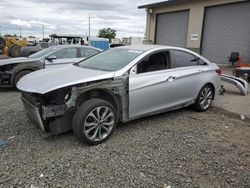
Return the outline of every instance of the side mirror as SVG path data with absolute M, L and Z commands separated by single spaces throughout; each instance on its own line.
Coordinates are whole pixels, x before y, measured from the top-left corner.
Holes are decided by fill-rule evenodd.
M 47 57 L 46 60 L 51 61 L 56 59 L 58 58 L 54 55 L 51 55 Z
M 130 75 L 136 75 L 137 73 L 137 65 L 135 65 L 130 69 L 129 74 Z

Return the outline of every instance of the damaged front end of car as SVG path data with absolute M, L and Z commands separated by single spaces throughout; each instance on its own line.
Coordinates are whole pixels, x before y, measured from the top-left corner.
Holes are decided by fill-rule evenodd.
M 13 79 L 13 70 L 15 66 L 15 64 L 10 64 L 8 65 L 4 65 L 0 66 L 0 87 L 12 87 Z
M 121 121 L 125 121 L 128 117 L 128 106 L 127 79 L 123 78 L 115 80 L 111 79 L 95 81 L 68 87 L 63 88 L 52 91 L 45 94 L 40 94 L 21 91 L 22 95 L 22 99 L 25 109 L 30 120 L 44 133 L 50 133 L 53 135 L 57 135 L 72 130 L 72 121 L 74 114 L 78 107 L 86 101 L 91 98 L 101 98 L 106 100 L 110 102 L 115 106 L 119 113 L 118 115 Z
M 75 105 L 75 99 L 77 95 L 74 87 L 65 88 L 56 90 L 45 94 L 44 95 L 32 93 L 25 92 L 21 92 L 22 94 L 22 100 L 28 116 L 34 124 L 38 126 L 38 128 L 44 132 L 50 132 L 55 135 L 71 130 L 71 123 L 73 114 L 76 110 Z

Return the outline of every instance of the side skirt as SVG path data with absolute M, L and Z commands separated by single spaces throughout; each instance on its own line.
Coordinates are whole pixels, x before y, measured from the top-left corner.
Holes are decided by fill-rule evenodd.
M 196 101 L 192 100 L 191 101 L 181 104 L 171 107 L 160 110 L 153 112 L 152 112 L 145 114 L 134 117 L 127 119 L 124 121 L 123 122 L 125 123 L 133 120 L 138 119 L 149 116 L 153 116 L 154 115 L 163 113 L 179 109 L 189 106 L 193 104 L 194 104 L 194 102 Z

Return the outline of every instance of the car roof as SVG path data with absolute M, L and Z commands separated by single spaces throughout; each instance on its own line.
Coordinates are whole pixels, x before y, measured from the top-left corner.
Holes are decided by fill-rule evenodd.
M 144 44 L 142 45 L 130 45 L 118 47 L 119 48 L 121 48 L 133 50 L 138 50 L 145 51 L 160 47 L 165 47 L 161 45 L 152 45 L 148 44 Z
M 162 45 L 146 44 L 141 44 L 143 45 L 130 45 L 118 47 L 116 48 L 120 48 L 132 50 L 137 50 L 146 51 L 154 49 L 180 49 L 185 50 L 185 48 L 176 47 L 172 46 Z
M 49 47 L 55 49 L 67 48 L 72 47 L 85 48 L 89 48 L 97 50 L 102 51 L 101 49 L 90 46 L 85 46 L 77 44 L 70 44 L 72 45 L 68 44 L 69 45 L 56 45 Z
M 174 50 L 180 50 L 185 51 L 191 53 L 195 55 L 199 55 L 198 54 L 193 52 L 193 51 L 190 50 L 185 48 L 172 46 L 162 45 L 147 44 L 144 44 L 140 45 L 129 45 L 125 46 L 117 47 L 116 48 L 132 50 L 138 50 L 146 52 L 147 51 L 156 49 L 154 50 L 163 50 L 161 49 L 169 50 L 173 49 Z

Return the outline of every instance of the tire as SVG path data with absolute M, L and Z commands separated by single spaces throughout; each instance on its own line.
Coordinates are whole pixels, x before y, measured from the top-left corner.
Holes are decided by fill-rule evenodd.
M 10 50 L 10 53 L 11 57 L 19 57 L 20 56 L 21 46 L 15 45 L 13 45 Z
M 106 141 L 113 133 L 115 129 L 117 122 L 117 116 L 116 111 L 113 105 L 107 101 L 101 99 L 95 98 L 93 98 L 83 103 L 78 109 L 74 115 L 73 120 L 73 131 L 76 136 L 80 141 L 85 143 L 89 145 L 95 145 L 100 144 Z M 105 114 L 106 111 L 106 115 Z M 106 120 L 105 119 L 106 116 Z
M 5 43 L 4 39 L 1 37 L 0 38 L 0 49 L 4 49 Z
M 11 56 L 11 52 L 14 45 L 11 45 L 8 49 L 8 56 L 12 57 Z
M 25 70 L 18 72 L 15 77 L 14 80 L 13 86 L 16 88 L 16 86 L 19 80 L 24 76 L 32 72 L 33 71 L 28 70 Z
M 206 84 L 208 85 L 203 86 L 200 91 L 198 97 L 197 97 L 195 102 L 193 106 L 194 109 L 199 112 L 203 112 L 209 109 L 212 103 L 213 98 L 214 94 L 214 90 L 213 88 L 210 84 Z

